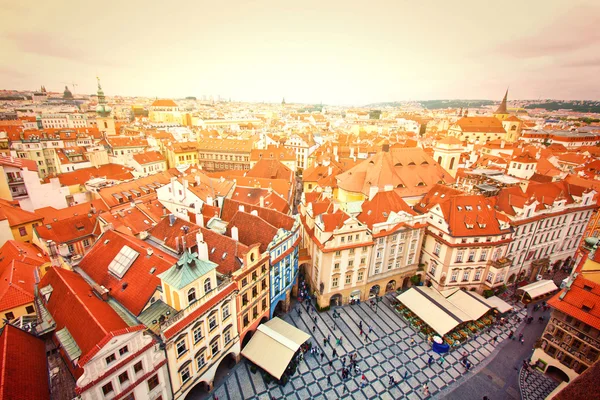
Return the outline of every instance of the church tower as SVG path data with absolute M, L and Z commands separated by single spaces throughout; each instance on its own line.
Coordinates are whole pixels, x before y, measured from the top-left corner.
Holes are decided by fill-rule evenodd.
M 504 97 L 500 105 L 494 113 L 493 116 L 502 121 L 509 117 L 509 115 L 507 105 L 507 101 L 508 89 L 507 89 Z
M 112 136 L 116 135 L 116 131 L 114 118 L 110 115 L 111 111 L 111 107 L 107 105 L 104 93 L 101 86 L 99 77 L 97 78 L 98 82 L 98 93 L 97 91 L 98 103 L 96 110 L 97 115 L 96 118 L 97 126 L 100 132 L 104 133 L 108 136 Z

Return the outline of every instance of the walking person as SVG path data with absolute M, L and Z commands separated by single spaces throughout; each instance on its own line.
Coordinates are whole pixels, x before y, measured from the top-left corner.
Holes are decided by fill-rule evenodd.
M 334 347 L 332 355 L 334 358 L 337 357 L 337 351 Z
M 324 356 L 324 352 L 322 352 L 320 353 L 321 361 L 322 362 L 323 362 Z
M 362 321 L 363 320 L 359 321 L 359 327 L 361 330 L 362 332 Z
M 428 365 L 431 366 L 434 360 L 432 355 L 430 355 L 428 361 Z
M 313 333 L 315 333 L 316 329 L 316 327 L 314 324 L 312 329 Z
M 331 378 L 329 374 L 327 377 L 327 379 L 328 385 L 331 386 Z
M 429 396 L 430 395 L 428 386 L 429 385 L 425 384 L 423 386 L 423 393 L 425 396 Z

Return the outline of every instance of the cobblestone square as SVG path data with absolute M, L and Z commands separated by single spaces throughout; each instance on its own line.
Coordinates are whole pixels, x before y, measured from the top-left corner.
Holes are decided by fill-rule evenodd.
M 209 399 L 214 392 L 220 400 L 231 399 L 316 399 L 394 399 L 398 398 L 423 399 L 422 387 L 427 382 L 432 398 L 449 387 L 466 373 L 460 361 L 462 351 L 467 351 L 474 368 L 491 353 L 498 344 L 506 339 L 510 330 L 515 328 L 516 323 L 511 321 L 504 328 L 494 328 L 488 333 L 483 333 L 450 353 L 442 360 L 440 356 L 430 351 L 429 345 L 394 309 L 391 302 L 393 294 L 389 294 L 378 305 L 378 312 L 374 313 L 369 305 L 364 303 L 336 308 L 339 318 L 333 318 L 333 310 L 320 313 L 313 311 L 309 314 L 304 306 L 297 304 L 283 319 L 313 336 L 312 343 L 326 353 L 322 363 L 319 358 L 308 353 L 284 388 L 275 383 L 265 384 L 259 373 L 251 374 L 248 362 L 244 359 L 233 369 L 225 380 L 219 383 L 212 393 L 198 398 Z M 345 357 L 348 366 L 348 355 L 358 353 L 358 363 L 361 373 L 352 375 L 345 382 L 341 378 L 342 358 Z M 363 373 L 367 379 L 367 385 L 361 389 L 361 377 Z M 398 383 L 392 387 L 388 384 L 390 374 Z M 323 345 L 323 339 L 331 335 L 331 345 Z M 430 367 L 427 363 L 430 354 L 434 357 L 434 362 Z M 489 340 L 498 335 L 498 343 L 492 345 Z M 359 321 L 368 337 L 360 334 Z M 342 345 L 336 345 L 335 339 L 342 337 Z M 329 368 L 329 360 L 333 361 L 333 370 Z M 524 310 L 518 310 L 521 317 L 525 314 Z M 338 357 L 331 355 L 335 348 Z M 327 377 L 331 377 L 331 386 L 327 381 Z M 301 307 L 302 312 L 299 316 L 297 310 Z

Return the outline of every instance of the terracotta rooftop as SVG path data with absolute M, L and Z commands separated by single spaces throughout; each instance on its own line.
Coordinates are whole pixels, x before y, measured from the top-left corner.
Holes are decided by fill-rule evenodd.
M 31 160 L 27 159 L 14 157 L 10 156 L 0 156 L 0 165 L 7 167 L 13 167 L 21 169 L 26 168 L 31 171 L 37 171 L 38 169 L 35 160 Z
M 13 260 L 9 265 L 5 267 L 0 275 L 0 312 L 27 305 L 34 302 L 36 278 L 39 274 L 38 266 L 31 265 L 20 261 Z
M 552 307 L 600 331 L 600 285 L 587 279 L 580 275 L 572 283 L 570 289 L 565 288 L 548 300 L 548 304 Z M 559 297 L 566 293 L 562 299 Z
M 411 215 L 416 215 L 417 213 L 411 209 L 405 201 L 394 191 L 387 191 L 385 192 L 378 192 L 371 200 L 367 200 L 361 205 L 362 212 L 356 217 L 360 222 L 368 226 L 372 229 L 374 224 L 375 224 L 387 221 L 391 212 L 405 212 Z
M 154 101 L 151 106 L 154 107 L 178 107 L 176 103 L 173 100 L 169 99 L 158 99 Z
M 160 153 L 156 151 L 146 151 L 148 152 L 134 154 L 133 159 L 141 165 L 144 165 L 158 162 L 165 161 L 165 160 L 161 153 Z
M 131 174 L 132 169 L 118 164 L 107 164 L 97 167 L 92 167 L 79 169 L 71 172 L 62 173 L 57 176 L 61 184 L 65 186 L 79 185 L 83 185 L 90 180 L 96 178 L 105 178 L 109 180 L 125 181 L 133 179 L 135 177 Z
M 5 200 L 0 200 L 0 221 L 7 220 L 10 226 L 13 227 L 37 221 L 42 221 L 43 217 L 35 213 L 27 211 L 22 209 L 17 205 L 15 205 Z

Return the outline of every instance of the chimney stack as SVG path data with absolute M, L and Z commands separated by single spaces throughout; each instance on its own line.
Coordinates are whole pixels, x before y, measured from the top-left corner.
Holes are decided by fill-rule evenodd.
M 236 241 L 239 241 L 239 235 L 238 228 L 235 226 L 234 225 L 231 229 L 231 238 Z
M 239 206 L 238 210 L 242 212 L 246 211 L 245 210 L 245 209 L 244 205 L 239 205 Z
M 389 152 L 390 148 L 389 144 L 383 144 L 382 147 L 382 151 L 385 152 Z
M 260 196 L 260 207 L 264 208 L 264 200 L 265 202 L 264 196 Z
M 206 200 L 206 204 L 210 205 L 208 206 L 213 206 L 214 204 L 214 202 L 212 196 L 207 196 Z
M 169 214 L 169 225 L 171 228 L 174 224 L 176 220 L 176 218 L 173 214 Z

